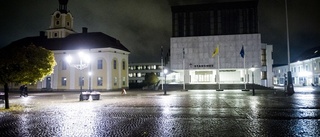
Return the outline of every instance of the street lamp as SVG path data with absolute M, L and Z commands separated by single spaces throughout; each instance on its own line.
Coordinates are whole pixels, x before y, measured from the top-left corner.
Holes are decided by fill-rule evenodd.
M 252 71 L 252 94 L 254 97 L 255 93 L 254 82 L 254 72 L 256 68 L 253 67 L 249 69 Z
M 92 89 L 91 84 L 91 80 L 92 72 L 90 71 L 88 72 L 89 78 L 89 90 L 91 93 L 91 87 Z
M 89 65 L 90 59 L 89 55 L 85 54 L 84 53 L 80 51 L 79 53 L 78 51 L 79 61 L 80 59 L 79 64 L 75 63 L 72 62 L 73 58 L 71 55 L 68 55 L 66 58 L 67 63 L 71 66 L 79 70 L 80 70 L 80 91 L 82 94 L 82 88 L 84 81 L 83 83 L 82 70 L 88 67 Z
M 285 0 L 285 5 L 286 21 L 286 27 L 287 43 L 287 50 L 288 54 L 287 52 L 288 58 L 288 65 L 287 80 L 287 85 L 285 85 L 286 87 L 286 91 L 288 95 L 293 95 L 294 93 L 294 89 L 292 81 L 292 74 L 290 70 L 290 46 L 289 33 L 288 18 L 288 13 L 287 0 Z
M 164 95 L 166 95 L 167 86 L 166 85 L 166 76 L 168 72 L 167 68 L 166 70 L 165 68 L 163 72 L 165 76 L 165 82 L 164 86 L 165 84 L 164 91 Z

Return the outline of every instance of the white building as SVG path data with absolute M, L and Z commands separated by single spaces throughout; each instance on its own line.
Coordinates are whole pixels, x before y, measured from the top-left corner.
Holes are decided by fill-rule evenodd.
M 220 83 L 235 83 L 237 84 L 245 82 L 252 82 L 252 73 L 249 69 L 253 67 L 257 69 L 254 71 L 255 81 L 257 83 L 266 86 L 272 86 L 272 65 L 273 61 L 271 57 L 272 49 L 272 45 L 261 44 L 260 34 L 243 34 L 241 35 L 208 36 L 196 37 L 171 38 L 171 55 L 170 59 L 171 65 L 171 69 L 177 72 L 176 75 L 176 82 L 183 83 L 184 79 L 186 83 L 193 84 L 214 84 L 219 82 L 218 77 L 220 74 Z M 244 46 L 245 59 L 241 57 L 240 52 L 242 48 L 242 44 L 247 46 Z M 219 53 L 212 58 L 212 54 L 219 45 Z M 185 53 L 183 60 L 183 48 Z M 243 39 L 247 40 L 244 43 Z
M 272 67 L 273 61 L 272 57 L 273 45 L 261 44 L 261 36 L 258 31 L 257 5 L 257 1 L 245 1 L 243 2 L 213 3 L 209 4 L 198 5 L 172 6 L 173 26 L 173 36 L 170 45 L 170 66 L 172 70 L 179 73 L 174 73 L 175 83 L 202 84 L 213 84 L 222 83 L 233 84 L 247 83 L 252 81 L 252 73 L 254 73 L 254 83 L 269 87 L 272 87 Z M 239 54 L 243 46 L 244 58 Z M 255 71 L 250 71 L 250 68 L 255 68 Z M 217 54 L 213 55 L 216 50 Z
M 298 86 L 309 86 L 313 84 L 318 85 L 320 80 L 320 47 L 315 47 L 317 48 L 313 48 L 306 51 L 301 55 L 297 61 L 293 62 L 290 63 L 290 70 L 292 74 L 292 79 L 293 85 Z M 286 80 L 286 76 L 288 71 L 288 65 L 279 65 L 281 66 L 277 66 L 273 67 L 274 78 L 273 83 L 275 85 L 284 85 Z
M 82 33 L 76 33 L 73 29 L 73 17 L 67 8 L 68 0 L 59 0 L 59 9 L 51 15 L 51 24 L 49 28 L 46 32 L 41 32 L 40 36 L 28 37 L 13 42 L 10 44 L 24 45 L 28 45 L 32 44 L 43 47 L 54 52 L 55 60 L 57 64 L 54 68 L 54 73 L 47 77 L 43 80 L 34 85 L 30 85 L 29 88 L 42 89 L 65 90 L 77 90 L 81 89 L 88 90 L 107 90 L 125 88 L 129 86 L 128 73 L 128 58 L 130 51 L 120 43 L 120 41 L 101 32 L 88 32 L 87 28 L 83 28 Z M 73 60 L 70 64 L 66 61 L 66 57 L 72 56 Z M 82 51 L 83 55 L 77 55 Z

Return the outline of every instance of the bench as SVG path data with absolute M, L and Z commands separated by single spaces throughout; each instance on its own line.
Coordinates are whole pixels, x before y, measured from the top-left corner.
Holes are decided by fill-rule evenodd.
M 90 96 L 92 100 L 99 100 L 100 98 L 100 92 L 94 91 L 91 92 L 87 91 L 86 92 L 82 92 L 79 97 L 80 102 L 81 101 L 85 100 L 89 100 Z

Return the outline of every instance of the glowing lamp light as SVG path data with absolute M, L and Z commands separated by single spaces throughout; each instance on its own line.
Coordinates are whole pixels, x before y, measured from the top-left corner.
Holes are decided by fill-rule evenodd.
M 72 60 L 72 57 L 69 55 L 68 55 L 65 60 L 68 61 L 66 62 L 70 64 Z
M 168 72 L 168 70 L 166 69 L 164 69 L 164 74 L 167 74 Z
M 257 69 L 253 67 L 249 69 L 252 71 L 253 72 Z

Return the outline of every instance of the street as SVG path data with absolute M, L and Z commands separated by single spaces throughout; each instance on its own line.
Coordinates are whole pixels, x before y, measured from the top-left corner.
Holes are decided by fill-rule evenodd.
M 101 100 L 85 101 L 79 101 L 79 93 L 75 92 L 43 92 L 29 93 L 29 97 L 19 97 L 19 93 L 10 93 L 10 106 L 15 109 L 10 110 L 0 109 L 0 136 L 98 136 L 119 136 L 123 137 L 130 136 L 134 137 L 139 136 L 148 136 L 152 137 L 169 136 L 241 136 L 245 137 L 250 136 L 320 136 L 320 109 L 319 92 L 298 92 L 291 96 L 287 96 L 281 91 L 264 91 L 258 90 L 253 97 L 251 91 L 229 90 L 225 91 L 205 90 L 179 91 L 168 91 L 167 95 L 163 95 L 163 91 L 133 91 L 127 90 L 127 95 L 121 95 L 121 91 L 111 91 L 101 92 Z M 2 108 L 4 104 L 0 104 Z

